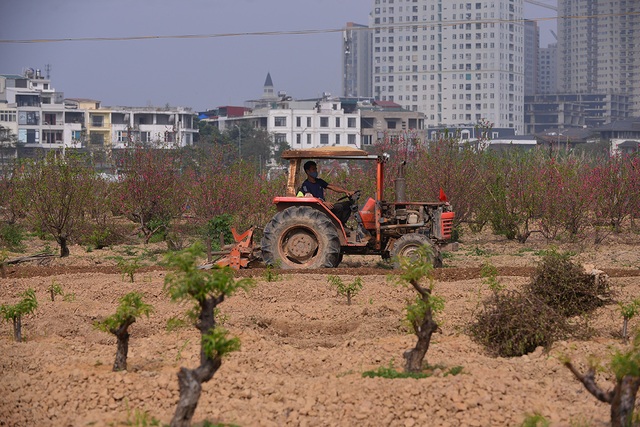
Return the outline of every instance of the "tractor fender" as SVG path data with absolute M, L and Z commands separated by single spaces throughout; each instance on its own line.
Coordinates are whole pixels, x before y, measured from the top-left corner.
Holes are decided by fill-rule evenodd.
M 273 202 L 276 206 L 277 211 L 279 212 L 293 206 L 308 206 L 320 211 L 327 215 L 337 230 L 341 246 L 345 246 L 347 243 L 347 237 L 346 232 L 342 223 L 327 207 L 322 201 L 323 200 L 313 197 L 274 197 Z

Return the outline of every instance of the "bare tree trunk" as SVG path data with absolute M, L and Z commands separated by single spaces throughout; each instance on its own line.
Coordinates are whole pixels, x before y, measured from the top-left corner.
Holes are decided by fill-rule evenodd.
M 625 375 L 616 385 L 611 405 L 611 423 L 612 427 L 626 427 L 640 425 L 633 419 L 635 402 L 640 383 L 640 377 L 636 377 L 629 375 Z
M 58 236 L 58 241 L 60 248 L 60 257 L 66 257 L 70 255 L 70 251 L 68 247 L 67 240 L 67 238 L 63 236 Z
M 201 383 L 196 376 L 195 371 L 182 367 L 181 368 L 178 374 L 180 398 L 176 411 L 170 425 L 172 427 L 189 427 L 193 416 L 197 407 L 202 388 Z
M 628 330 L 628 322 L 629 318 L 624 316 L 623 321 L 622 336 L 624 345 L 625 344 L 627 344 L 628 340 L 627 332 Z
M 16 342 L 22 342 L 21 327 L 21 317 L 22 316 L 18 315 L 13 318 L 14 338 Z
M 617 381 L 614 390 L 606 392 L 599 387 L 595 382 L 595 368 L 590 368 L 584 376 L 570 362 L 566 362 L 565 366 L 569 368 L 574 375 L 594 397 L 603 402 L 611 404 L 611 427 L 633 427 L 639 425 L 633 418 L 635 401 L 640 384 L 640 377 L 628 375 Z
M 178 374 L 180 398 L 173 418 L 169 427 L 186 427 L 190 426 L 192 418 L 196 410 L 201 393 L 202 387 L 202 383 L 210 380 L 221 365 L 221 358 L 217 357 L 214 359 L 209 359 L 201 366 L 193 370 L 182 367 Z
M 130 318 L 128 321 L 120 325 L 120 327 L 116 330 L 111 331 L 117 338 L 117 350 L 113 367 L 114 372 L 125 370 L 127 369 L 128 346 L 130 335 L 128 332 L 128 327 L 136 320 Z
M 413 328 L 418 340 L 414 348 L 406 351 L 402 354 L 405 360 L 405 372 L 421 372 L 424 358 L 429 348 L 431 336 L 436 331 L 438 327 L 437 323 L 433 319 L 433 315 L 429 299 L 431 295 L 431 291 L 420 286 L 417 281 L 411 280 L 410 282 L 415 289 L 420 295 L 422 300 L 427 306 L 423 319 L 416 319 L 413 323 Z
M 206 355 L 201 345 L 201 365 L 197 368 L 192 370 L 182 367 L 178 374 L 180 398 L 173 418 L 169 427 L 189 427 L 197 406 L 202 388 L 201 384 L 210 380 L 221 365 L 222 359 L 218 356 L 212 359 Z M 201 336 L 212 330 L 216 327 L 214 312 L 215 307 L 224 300 L 224 294 L 216 298 L 210 297 L 200 302 L 201 310 L 197 327 L 201 331 Z

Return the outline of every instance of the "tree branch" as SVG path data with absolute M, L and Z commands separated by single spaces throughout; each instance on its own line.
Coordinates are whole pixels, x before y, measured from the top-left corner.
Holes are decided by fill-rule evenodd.
M 614 392 L 612 391 L 604 392 L 595 382 L 595 369 L 591 366 L 585 375 L 582 374 L 573 366 L 571 362 L 565 362 L 564 364 L 584 386 L 592 395 L 602 402 L 611 404 L 614 396 Z

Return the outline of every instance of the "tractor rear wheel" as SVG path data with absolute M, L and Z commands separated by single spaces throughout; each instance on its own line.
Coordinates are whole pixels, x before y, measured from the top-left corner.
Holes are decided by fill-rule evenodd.
M 401 267 L 397 259 L 401 257 L 415 258 L 419 247 L 426 245 L 431 248 L 431 255 L 429 256 L 429 260 L 432 264 L 434 268 L 439 268 L 443 266 L 442 256 L 438 248 L 432 243 L 428 237 L 422 234 L 415 233 L 411 233 L 402 236 L 394 242 L 392 250 L 390 252 L 391 259 L 392 259 L 396 268 Z
M 339 263 L 341 247 L 337 229 L 325 213 L 308 206 L 294 206 L 277 213 L 265 228 L 261 244 L 262 256 L 265 264 L 287 269 L 320 268 L 335 268 Z

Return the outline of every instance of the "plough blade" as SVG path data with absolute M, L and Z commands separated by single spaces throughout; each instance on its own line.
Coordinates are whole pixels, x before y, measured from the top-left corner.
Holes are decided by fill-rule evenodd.
M 214 262 L 214 264 L 221 267 L 224 266 L 228 266 L 236 270 L 247 267 L 249 263 L 256 257 L 253 254 L 254 250 L 253 245 L 253 235 L 255 226 L 240 234 L 233 227 L 231 230 L 235 240 L 235 245 L 231 248 L 229 253 L 224 256 L 220 259 Z

